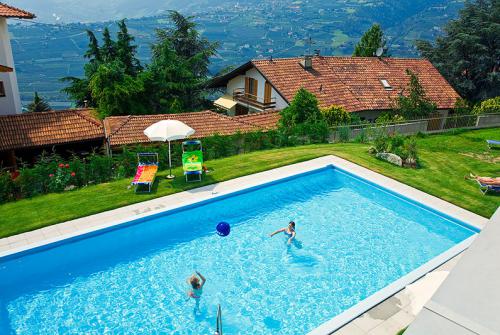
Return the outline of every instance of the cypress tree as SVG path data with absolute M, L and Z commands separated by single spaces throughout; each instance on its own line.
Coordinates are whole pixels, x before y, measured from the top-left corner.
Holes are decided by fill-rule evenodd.
M 373 24 L 371 28 L 367 31 L 363 35 L 358 43 L 355 47 L 354 51 L 353 56 L 358 57 L 374 57 L 375 53 L 378 48 L 384 48 L 384 54 L 386 53 L 385 46 L 385 42 L 383 36 L 383 32 L 379 24 Z

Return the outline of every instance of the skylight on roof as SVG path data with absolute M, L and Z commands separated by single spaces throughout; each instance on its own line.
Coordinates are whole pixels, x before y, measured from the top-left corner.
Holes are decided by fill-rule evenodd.
M 382 84 L 385 90 L 390 90 L 394 89 L 392 87 L 386 79 L 381 79 L 380 81 Z

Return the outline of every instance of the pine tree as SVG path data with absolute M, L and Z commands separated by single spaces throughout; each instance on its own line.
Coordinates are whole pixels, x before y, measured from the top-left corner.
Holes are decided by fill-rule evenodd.
M 117 35 L 117 40 L 116 44 L 117 54 L 118 59 L 121 61 L 125 68 L 125 72 L 130 75 L 135 75 L 142 70 L 142 66 L 141 66 L 139 61 L 136 57 L 136 52 L 137 46 L 133 44 L 135 38 L 128 33 L 128 29 L 126 25 L 125 19 L 118 22 L 119 31 Z
M 461 96 L 471 101 L 476 101 L 500 95 L 500 26 L 499 22 L 500 14 L 500 0 L 474 0 L 466 3 L 465 7 L 460 11 L 459 18 L 451 21 L 444 27 L 445 35 L 437 38 L 434 44 L 424 41 L 417 41 L 416 45 L 422 56 L 427 57 L 446 79 L 451 83 Z
M 379 47 L 384 49 L 384 56 L 386 53 L 385 44 L 383 32 L 379 24 L 373 24 L 371 28 L 367 31 L 363 35 L 358 43 L 355 47 L 354 51 L 353 56 L 358 57 L 374 57 L 376 52 Z
M 192 21 L 192 17 L 186 17 L 175 11 L 171 11 L 169 16 L 174 26 L 163 30 L 158 29 L 156 32 L 157 36 L 157 41 L 153 47 L 153 53 L 151 71 L 155 72 L 154 77 L 161 81 L 156 83 L 156 87 L 162 87 L 161 91 L 167 96 L 178 99 L 180 105 L 189 110 L 194 110 L 198 109 L 206 103 L 205 94 L 205 84 L 208 79 L 208 69 L 210 58 L 216 54 L 217 43 L 213 43 L 202 37 L 196 29 L 196 24 Z M 167 105 L 172 104 L 173 100 L 166 98 L 168 102 Z
M 33 101 L 27 107 L 28 112 L 44 112 L 49 111 L 51 110 L 50 105 L 43 99 L 45 98 L 40 97 L 36 91 L 35 93 Z
M 103 45 L 101 49 L 102 59 L 103 57 L 104 62 L 111 62 L 116 59 L 116 42 L 112 40 L 109 29 L 108 27 L 105 27 L 103 31 Z
M 98 41 L 95 35 L 92 31 L 88 30 L 86 30 L 87 34 L 89 38 L 89 43 L 88 48 L 85 54 L 83 55 L 87 58 L 90 59 L 90 62 L 102 62 L 102 59 Z
M 84 78 L 70 77 L 61 78 L 61 81 L 70 83 L 62 91 L 70 96 L 78 107 L 99 107 L 97 101 L 93 98 L 97 95 L 92 94 L 91 81 L 101 65 L 114 63 L 118 61 L 122 64 L 121 67 L 125 69 L 125 73 L 135 78 L 142 68 L 139 61 L 135 56 L 137 46 L 131 44 L 135 40 L 128 32 L 126 25 L 125 20 L 118 22 L 119 30 L 116 43 L 111 37 L 110 30 L 106 27 L 103 32 L 103 44 L 101 48 L 95 34 L 91 31 L 87 29 L 87 34 L 89 38 L 89 46 L 84 56 L 90 60 L 84 67 Z
M 101 118 L 113 115 L 140 114 L 144 114 L 144 110 L 140 95 L 143 94 L 143 86 L 141 81 L 134 77 L 126 73 L 120 61 L 113 61 L 115 62 L 101 64 L 90 80 L 89 87 L 93 99 L 96 103 L 98 113 Z

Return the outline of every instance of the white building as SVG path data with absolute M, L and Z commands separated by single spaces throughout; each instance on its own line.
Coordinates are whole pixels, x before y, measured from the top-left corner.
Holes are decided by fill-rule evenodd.
M 32 19 L 35 17 L 33 14 L 17 8 L 0 3 L 0 115 L 17 114 L 22 112 L 21 104 L 17 80 L 7 24 L 7 18 Z

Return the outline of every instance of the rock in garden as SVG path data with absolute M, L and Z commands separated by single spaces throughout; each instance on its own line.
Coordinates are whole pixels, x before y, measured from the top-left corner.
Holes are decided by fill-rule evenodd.
M 403 162 L 402 158 L 395 154 L 391 153 L 377 153 L 376 156 L 378 158 L 386 161 L 391 163 L 392 164 L 402 167 L 403 166 Z

